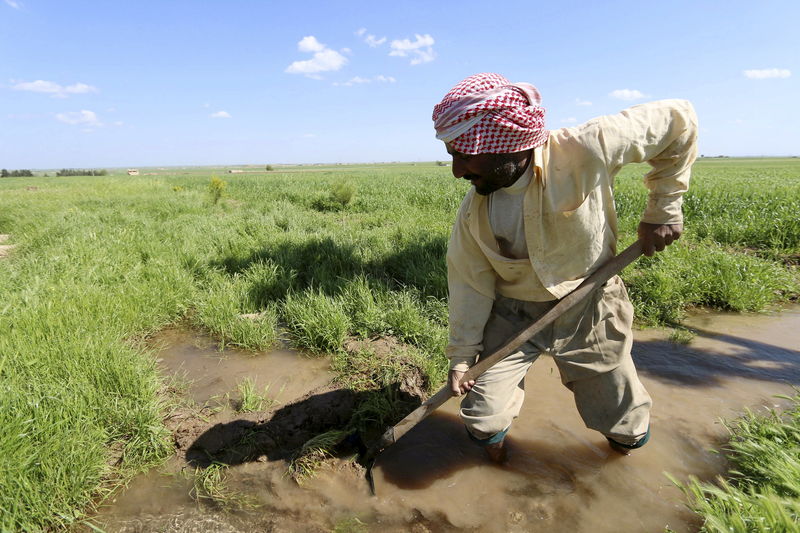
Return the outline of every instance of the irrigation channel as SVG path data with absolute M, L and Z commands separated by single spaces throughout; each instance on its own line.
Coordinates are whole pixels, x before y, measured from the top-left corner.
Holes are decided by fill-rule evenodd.
M 685 506 L 682 493 L 665 477 L 666 472 L 684 482 L 691 474 L 707 481 L 726 470 L 725 456 L 712 452 L 728 439 L 720 418 L 734 418 L 746 408 L 760 411 L 784 405 L 778 394 L 790 394 L 800 383 L 800 305 L 772 315 L 730 315 L 701 312 L 685 322 L 697 335 L 687 346 L 670 342 L 664 330 L 638 330 L 633 356 L 653 400 L 651 443 L 627 458 L 610 451 L 602 437 L 584 427 L 550 357 L 539 358 L 526 380 L 526 405 L 509 435 L 510 461 L 504 466 L 491 465 L 468 439 L 456 417 L 458 402 L 453 400 L 382 454 L 374 471 L 377 496 L 371 496 L 362 472 L 343 460 L 300 486 L 286 475 L 287 463 L 275 454 L 241 454 L 226 471 L 227 487 L 259 506 L 250 510 L 224 511 L 220 505 L 192 499 L 191 476 L 181 475 L 198 444 L 212 449 L 220 431 L 271 423 L 253 414 L 241 416 L 226 410 L 187 424 L 175 433 L 180 451 L 166 465 L 135 478 L 126 489 L 110 499 L 91 523 L 107 531 L 135 532 L 168 531 L 259 531 L 292 532 L 327 531 L 434 532 L 461 531 L 502 532 L 527 531 L 618 532 L 697 531 L 700 522 Z M 325 397 L 325 386 L 332 377 L 326 360 L 283 351 L 255 355 L 229 350 L 218 352 L 214 343 L 185 332 L 169 331 L 156 338 L 163 372 L 184 374 L 191 382 L 187 394 L 200 405 L 218 402 L 245 377 L 252 377 L 259 388 L 270 386 L 268 395 L 278 402 L 272 418 L 279 417 L 280 407 L 304 396 L 313 411 L 343 399 Z M 310 410 L 296 420 L 300 434 Z

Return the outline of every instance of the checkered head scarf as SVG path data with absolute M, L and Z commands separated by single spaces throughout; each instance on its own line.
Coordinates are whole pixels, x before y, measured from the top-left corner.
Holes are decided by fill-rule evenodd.
M 512 83 L 500 74 L 483 73 L 468 77 L 452 88 L 434 108 L 432 116 L 437 138 L 451 145 L 456 151 L 466 154 L 491 153 L 513 153 L 540 146 L 547 140 L 548 133 L 544 119 L 545 109 L 540 106 L 541 95 L 533 85 L 525 83 Z

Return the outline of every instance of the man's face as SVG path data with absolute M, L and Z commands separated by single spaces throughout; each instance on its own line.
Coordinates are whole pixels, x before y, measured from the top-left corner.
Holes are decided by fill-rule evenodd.
M 458 152 L 446 143 L 447 151 L 452 157 L 452 173 L 457 178 L 463 178 L 470 181 L 478 194 L 487 195 L 501 188 L 510 186 L 522 175 L 530 162 L 533 150 L 504 154 L 497 154 L 487 153 L 471 155 Z

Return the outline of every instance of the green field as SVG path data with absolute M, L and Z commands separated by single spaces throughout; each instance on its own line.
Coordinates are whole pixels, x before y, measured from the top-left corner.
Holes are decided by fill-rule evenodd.
M 146 175 L 81 178 L 8 178 L 0 180 L 0 230 L 16 247 L 8 258 L 0 260 L 0 452 L 0 531 L 64 526 L 81 519 L 104 493 L 129 476 L 171 454 L 169 435 L 162 425 L 164 386 L 142 339 L 166 326 L 180 322 L 206 332 L 226 343 L 252 349 L 268 349 L 281 336 L 297 347 L 313 353 L 331 353 L 342 382 L 358 388 L 381 388 L 399 371 L 392 366 L 364 370 L 362 360 L 348 360 L 341 347 L 347 337 L 393 336 L 409 346 L 408 361 L 420 367 L 432 387 L 442 383 L 448 366 L 444 357 L 447 317 L 445 252 L 449 230 L 468 184 L 453 179 L 447 167 L 419 164 L 280 167 L 262 174 L 225 174 L 223 169 L 212 170 L 226 183 L 218 202 L 210 188 L 212 169 L 141 169 Z M 623 273 L 642 324 L 678 324 L 687 309 L 697 305 L 737 311 L 758 311 L 780 301 L 795 299 L 800 291 L 800 159 L 705 159 L 696 163 L 691 190 L 685 201 L 687 233 L 665 253 L 639 261 Z M 627 166 L 616 182 L 621 244 L 631 243 L 646 197 L 641 181 L 646 165 Z M 259 312 L 256 320 L 239 316 Z

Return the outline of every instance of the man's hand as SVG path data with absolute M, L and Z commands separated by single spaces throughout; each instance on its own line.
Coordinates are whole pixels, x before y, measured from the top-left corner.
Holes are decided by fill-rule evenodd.
M 656 251 L 663 251 L 665 247 L 669 245 L 680 237 L 683 232 L 683 224 L 653 224 L 640 222 L 638 229 L 638 236 L 642 244 L 642 249 L 645 256 L 653 256 Z
M 457 370 L 451 370 L 449 376 L 449 384 L 451 392 L 455 396 L 459 396 L 463 393 L 467 393 L 475 384 L 475 380 L 471 380 L 459 386 L 459 382 L 465 373 Z

